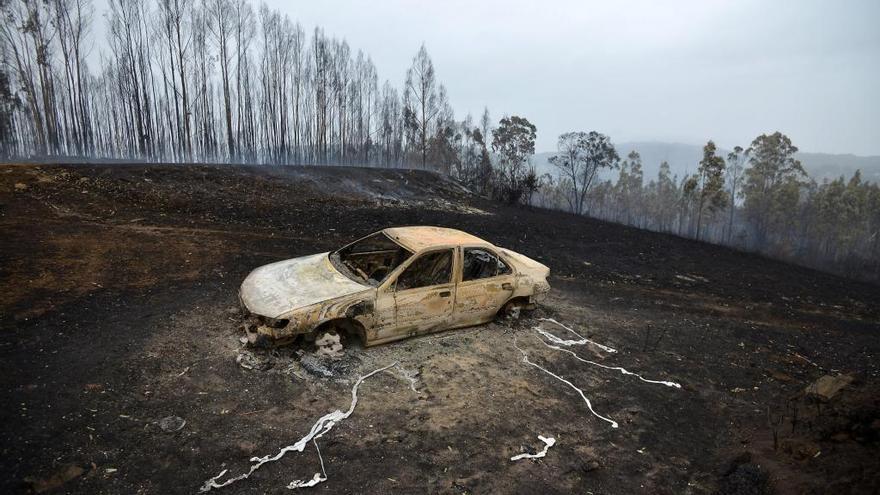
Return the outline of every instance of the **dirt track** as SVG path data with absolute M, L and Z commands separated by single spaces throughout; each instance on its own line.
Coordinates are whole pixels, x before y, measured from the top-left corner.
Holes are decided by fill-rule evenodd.
M 356 411 L 319 441 L 329 480 L 309 490 L 324 493 L 759 493 L 766 476 L 778 493 L 872 493 L 880 483 L 879 288 L 721 248 L 553 212 L 505 207 L 470 195 L 453 184 L 426 173 L 336 168 L 175 167 L 133 166 L 0 166 L 0 348 L 2 444 L 0 491 L 16 493 L 45 486 L 53 475 L 68 474 L 58 493 L 192 493 L 226 467 L 234 475 L 247 470 L 249 457 L 271 454 L 303 437 L 321 415 L 349 406 L 351 385 L 357 376 L 397 361 L 404 370 L 419 373 L 415 393 L 400 372 L 379 373 L 362 384 Z M 254 354 L 255 370 L 235 362 L 242 350 L 235 311 L 237 286 L 250 269 L 272 261 L 328 250 L 385 226 L 427 224 L 457 227 L 540 260 L 551 267 L 553 291 L 547 304 L 527 319 L 444 333 L 351 353 L 329 379 L 309 370 L 292 348 Z M 611 354 L 581 347 L 572 348 L 583 358 L 635 371 L 649 378 L 682 383 L 680 391 L 593 366 L 542 345 L 531 327 L 550 316 L 619 351 Z M 233 493 L 283 493 L 290 480 L 311 478 L 320 466 L 312 445 L 223 490 Z M 853 373 L 857 381 L 829 403 L 817 406 L 803 398 L 802 390 L 823 374 Z M 620 423 L 616 430 L 592 414 L 574 390 L 524 362 L 515 342 L 537 363 L 583 388 L 597 412 Z M 538 434 L 558 441 L 540 461 L 509 461 L 525 447 L 541 450 Z M 177 433 L 161 431 L 159 420 L 176 415 L 187 421 Z

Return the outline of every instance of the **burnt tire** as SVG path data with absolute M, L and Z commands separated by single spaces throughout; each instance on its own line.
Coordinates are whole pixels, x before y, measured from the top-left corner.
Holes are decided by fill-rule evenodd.
M 341 359 L 344 355 L 344 338 L 343 333 L 338 330 L 335 326 L 329 326 L 316 330 L 314 338 L 315 355 L 319 357 L 328 357 L 332 359 Z
M 522 303 L 516 300 L 512 300 L 507 302 L 499 313 L 502 316 L 509 319 L 519 319 L 522 313 L 523 307 Z
M 261 349 L 267 349 L 272 347 L 273 343 L 270 338 L 265 335 L 258 333 L 256 325 L 250 325 L 244 324 L 243 328 L 247 342 L 250 347 Z

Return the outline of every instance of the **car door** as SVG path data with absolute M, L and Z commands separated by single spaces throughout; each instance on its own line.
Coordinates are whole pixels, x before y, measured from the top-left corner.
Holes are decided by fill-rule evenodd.
M 492 319 L 501 307 L 509 300 L 515 289 L 515 275 L 511 267 L 500 258 L 492 249 L 485 247 L 462 247 L 461 277 L 457 285 L 454 312 L 453 318 L 457 325 L 468 325 L 481 323 Z
M 395 309 L 394 324 L 379 331 L 378 337 L 382 340 L 397 338 L 445 329 L 449 327 L 454 305 L 455 291 L 454 274 L 455 260 L 454 251 L 451 247 L 421 253 L 399 274 L 393 284 L 393 298 Z

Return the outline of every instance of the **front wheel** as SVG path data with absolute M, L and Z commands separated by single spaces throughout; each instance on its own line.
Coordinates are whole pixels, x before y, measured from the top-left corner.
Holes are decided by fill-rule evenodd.
M 319 329 L 316 333 L 314 342 L 315 348 L 315 355 L 319 357 L 328 357 L 332 359 L 341 359 L 344 355 L 344 348 L 342 340 L 342 335 L 335 327 L 331 327 Z

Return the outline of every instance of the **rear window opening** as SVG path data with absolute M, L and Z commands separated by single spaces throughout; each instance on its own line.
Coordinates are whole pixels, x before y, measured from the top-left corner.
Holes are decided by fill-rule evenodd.
M 500 258 L 488 250 L 477 248 L 465 248 L 463 259 L 463 268 L 462 281 L 468 281 L 481 279 L 510 274 L 512 270 Z

